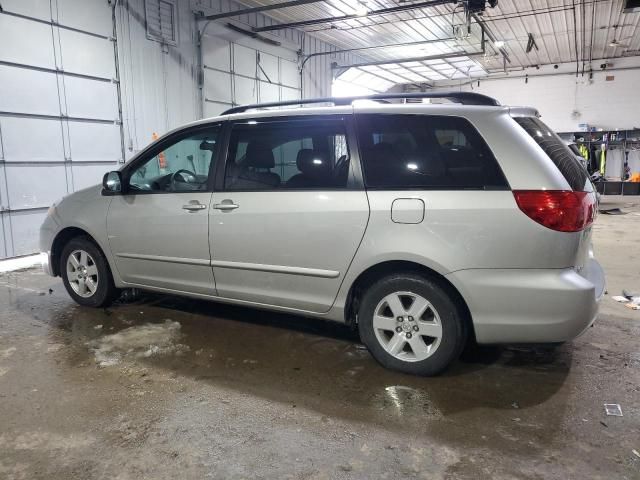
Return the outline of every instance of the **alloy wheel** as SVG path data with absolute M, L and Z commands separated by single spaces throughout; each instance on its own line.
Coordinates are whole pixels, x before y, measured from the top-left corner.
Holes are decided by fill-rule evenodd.
M 92 256 L 84 250 L 75 250 L 68 256 L 66 268 L 68 282 L 75 293 L 84 298 L 91 297 L 97 291 L 99 279 L 97 266 Z
M 421 361 L 433 355 L 440 344 L 443 333 L 440 317 L 437 311 L 429 301 L 420 295 L 410 292 L 395 292 L 386 296 L 379 302 L 374 311 L 373 326 L 376 337 L 382 347 L 392 356 L 402 361 L 413 362 Z

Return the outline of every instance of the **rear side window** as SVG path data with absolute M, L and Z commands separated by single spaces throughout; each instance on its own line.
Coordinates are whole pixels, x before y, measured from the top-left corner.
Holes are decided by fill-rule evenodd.
M 238 123 L 232 127 L 225 177 L 225 189 L 230 190 L 328 189 L 347 188 L 350 158 L 347 146 L 345 126 L 341 120 L 325 120 L 320 122 L 303 120 Z
M 591 190 L 588 172 L 578 161 L 576 157 L 566 144 L 548 127 L 540 120 L 534 117 L 516 117 L 514 119 L 536 142 L 553 162 L 569 184 L 572 190 L 577 191 L 587 191 Z
M 392 189 L 396 188 L 471 189 L 508 189 L 508 184 L 488 146 L 476 130 L 465 118 L 447 116 L 362 114 L 357 117 L 358 139 L 361 150 L 366 187 Z

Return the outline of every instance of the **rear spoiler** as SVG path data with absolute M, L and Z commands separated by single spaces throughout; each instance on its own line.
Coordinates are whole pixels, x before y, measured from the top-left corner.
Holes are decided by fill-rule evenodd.
M 541 116 L 538 110 L 532 107 L 515 106 L 517 107 L 509 107 L 509 112 L 510 116 L 515 117 L 536 117 L 540 118 Z

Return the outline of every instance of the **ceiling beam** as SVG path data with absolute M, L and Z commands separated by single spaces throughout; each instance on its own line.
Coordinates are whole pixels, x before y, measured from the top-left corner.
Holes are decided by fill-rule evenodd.
M 199 20 L 214 20 L 236 16 L 262 12 L 279 9 L 321 2 L 326 0 L 292 0 L 286 2 L 243 9 L 200 17 Z
M 304 66 L 308 60 L 317 56 L 333 55 L 337 54 L 348 53 L 373 49 L 379 49 L 399 47 L 413 46 L 452 41 L 456 41 L 456 37 L 450 37 L 446 38 L 426 40 L 420 41 L 400 43 L 381 45 L 350 48 L 346 49 L 341 49 L 319 52 L 312 53 L 304 57 L 301 68 L 304 69 Z
M 397 64 L 412 62 L 419 62 L 452 58 L 482 56 L 486 54 L 483 52 L 471 52 L 459 51 L 445 54 L 433 55 L 429 56 L 406 58 L 399 58 L 386 60 L 362 62 L 353 64 L 343 65 L 333 64 L 331 68 L 356 68 L 366 66 Z
M 361 19 L 381 15 L 396 13 L 415 9 L 433 7 L 448 4 L 455 3 L 457 0 L 431 0 L 418 3 L 400 5 L 376 10 L 369 11 L 366 15 L 360 15 L 355 13 L 346 15 L 306 20 L 296 22 L 277 24 L 256 28 L 253 30 L 259 32 L 279 30 L 289 28 L 297 28 L 301 27 L 355 19 Z

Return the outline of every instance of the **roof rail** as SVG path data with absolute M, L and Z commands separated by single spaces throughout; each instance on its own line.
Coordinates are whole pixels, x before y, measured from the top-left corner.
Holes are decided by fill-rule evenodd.
M 221 115 L 227 115 L 244 112 L 251 109 L 255 109 L 323 103 L 331 103 L 335 105 L 349 105 L 356 100 L 374 100 L 382 101 L 394 99 L 413 99 L 436 98 L 447 99 L 457 103 L 468 105 L 500 106 L 500 103 L 494 98 L 481 94 L 470 92 L 441 92 L 437 93 L 423 92 L 417 93 L 385 93 L 361 96 L 343 97 L 327 97 L 291 100 L 278 102 L 270 102 L 259 104 L 250 104 L 233 107 L 223 112 Z

